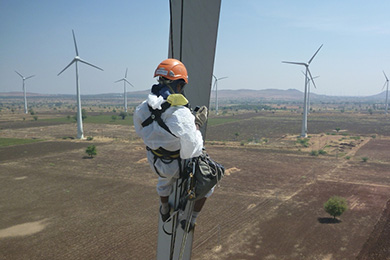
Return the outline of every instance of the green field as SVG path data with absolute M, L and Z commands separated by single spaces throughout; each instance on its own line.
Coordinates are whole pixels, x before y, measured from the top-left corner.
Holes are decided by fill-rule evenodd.
M 95 116 L 88 116 L 85 120 L 84 118 L 83 123 L 102 124 L 124 125 L 129 125 L 129 126 L 133 125 L 133 117 L 131 116 L 127 116 L 123 121 L 121 117 L 117 116 L 116 115 L 116 119 L 113 118 L 113 115 L 97 115 Z M 42 121 L 56 122 L 61 123 L 75 123 L 75 120 L 72 118 L 62 117 L 60 118 L 42 119 Z
M 15 145 L 25 144 L 37 142 L 43 141 L 39 139 L 26 139 L 8 138 L 0 138 L 0 147 L 3 147 Z
M 97 115 L 95 116 L 88 116 L 85 120 L 84 118 L 83 123 L 101 124 L 124 125 L 132 126 L 133 124 L 133 116 L 129 115 L 123 121 L 120 116 L 116 116 L 116 119 L 113 119 L 113 115 Z M 219 118 L 213 117 L 215 118 L 209 118 L 208 121 L 208 125 L 212 126 L 235 122 L 241 120 L 238 118 L 229 118 L 223 117 Z M 61 123 L 75 123 L 75 120 L 72 118 L 62 117 L 60 118 L 42 119 L 42 121 L 56 122 Z

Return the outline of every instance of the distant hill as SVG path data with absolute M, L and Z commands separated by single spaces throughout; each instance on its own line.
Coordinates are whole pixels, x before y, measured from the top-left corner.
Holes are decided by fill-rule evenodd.
M 240 89 L 238 90 L 218 90 L 218 99 L 222 101 L 233 100 L 247 102 L 260 101 L 258 100 L 271 101 L 303 101 L 303 92 L 295 89 L 282 90 L 276 89 L 265 89 L 261 90 L 245 89 Z M 365 102 L 382 102 L 385 100 L 386 92 L 383 92 L 376 95 L 362 97 L 352 96 L 330 96 L 311 93 L 310 98 L 311 101 L 324 102 L 345 102 L 347 101 L 352 102 L 356 101 Z M 115 98 L 122 97 L 123 93 L 106 93 L 102 94 L 98 94 L 82 95 L 83 98 L 94 99 L 94 98 L 98 99 Z M 151 90 L 143 90 L 139 91 L 128 92 L 128 98 L 144 100 Z M 68 98 L 76 95 L 55 94 L 41 94 L 28 92 L 27 97 L 49 97 L 62 98 L 60 97 Z M 22 97 L 24 92 L 0 92 L 0 98 L 15 97 Z M 215 92 L 212 90 L 211 99 L 215 98 Z
M 294 89 L 283 90 L 275 89 L 254 90 L 248 89 L 241 89 L 239 90 L 222 90 L 218 91 L 218 99 L 222 101 L 224 100 L 253 101 L 259 100 L 274 101 L 303 101 L 304 93 L 301 91 Z M 377 95 L 361 97 L 353 96 L 334 96 L 320 95 L 312 93 L 310 95 L 310 100 L 320 102 L 320 101 L 327 102 L 343 102 L 347 101 L 351 102 L 355 101 L 374 102 L 383 102 L 385 99 L 386 92 L 383 92 Z M 215 98 L 215 94 L 213 91 L 210 98 Z
M 239 100 L 248 100 L 248 101 L 256 99 L 275 100 L 283 100 L 287 101 L 296 100 L 301 100 L 303 97 L 303 93 L 295 89 L 282 90 L 274 89 L 257 90 L 245 89 L 238 90 L 222 90 L 218 91 L 218 99 Z M 210 97 L 214 98 L 215 92 L 212 92 Z

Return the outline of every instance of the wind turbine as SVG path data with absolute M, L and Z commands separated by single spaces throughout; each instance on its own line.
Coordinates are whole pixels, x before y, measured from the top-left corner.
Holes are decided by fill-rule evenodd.
M 307 110 L 309 114 L 311 112 L 309 112 L 310 110 L 310 82 L 311 80 L 312 79 L 308 78 L 308 88 L 307 103 Z M 315 79 L 319 77 L 320 76 L 317 76 L 313 77 L 313 79 Z M 304 76 L 306 74 L 302 71 L 300 71 L 303 73 Z
M 15 70 L 16 73 L 21 77 L 23 81 L 23 85 L 24 99 L 24 111 L 26 115 L 28 113 L 27 104 L 26 91 L 25 84 L 25 80 L 29 79 L 35 76 L 36 75 L 30 75 L 32 76 L 25 77 L 21 74 Z
M 127 76 L 128 68 L 127 68 L 125 73 L 125 77 L 121 79 L 114 82 L 115 83 L 122 81 L 124 82 L 124 107 L 126 113 L 127 111 L 127 96 L 126 87 L 126 83 L 130 84 L 133 88 L 134 86 L 127 80 Z
M 386 79 L 385 83 L 382 89 L 382 92 L 384 88 L 386 85 L 386 94 L 385 109 L 385 114 L 389 113 L 388 112 L 388 92 L 389 84 L 389 80 L 386 75 L 384 71 L 383 72 L 383 73 Z
M 78 139 L 82 139 L 84 138 L 83 134 L 82 113 L 81 105 L 80 88 L 79 79 L 78 66 L 78 62 L 80 62 L 96 68 L 103 71 L 104 70 L 94 65 L 83 60 L 79 57 L 79 55 L 77 47 L 75 35 L 73 29 L 72 31 L 75 48 L 76 55 L 74 59 L 56 76 L 58 76 L 69 67 L 74 63 L 75 63 L 76 73 L 76 79 L 77 99 L 77 137 Z
M 220 80 L 228 78 L 229 77 L 224 77 L 218 78 L 214 75 L 213 74 L 214 80 L 214 87 L 215 91 L 216 105 L 216 113 L 218 116 L 218 80 Z
M 309 74 L 315 88 L 316 86 L 310 71 L 309 69 L 309 65 L 320 50 L 322 48 L 323 44 L 322 44 L 311 58 L 307 63 L 303 62 L 296 62 L 282 61 L 282 63 L 285 63 L 298 65 L 302 65 L 306 67 L 305 76 L 305 83 L 304 102 L 304 108 L 302 124 L 301 137 L 307 137 L 307 103 L 308 83 L 308 74 Z

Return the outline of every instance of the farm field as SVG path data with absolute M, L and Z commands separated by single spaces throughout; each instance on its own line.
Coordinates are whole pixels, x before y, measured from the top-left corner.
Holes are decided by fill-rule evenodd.
M 309 116 L 308 126 L 310 135 L 306 142 L 297 142 L 302 115 L 288 111 L 236 113 L 217 117 L 211 116 L 207 132 L 206 148 L 210 156 L 225 166 L 226 175 L 202 211 L 196 228 L 192 259 L 315 259 L 328 260 L 351 259 L 390 259 L 390 221 L 390 119 L 381 114 L 325 113 L 314 113 Z M 34 140 L 30 142 L 0 146 L 0 255 L 0 259 L 155 259 L 158 212 L 158 199 L 155 189 L 156 179 L 146 162 L 144 145 L 136 135 L 131 124 L 104 123 L 84 121 L 85 136 L 92 136 L 93 141 L 69 139 L 76 134 L 76 123 L 56 121 L 51 118 L 66 118 L 66 112 L 47 113 L 44 119 L 42 111 L 38 120 L 24 119 L 25 115 L 17 114 L 2 115 L 0 122 L 0 143 L 12 138 Z M 323 209 L 323 205 L 333 194 L 346 198 L 349 208 L 336 222 Z M 94 158 L 86 157 L 85 149 L 92 144 L 96 145 L 98 153 Z M 312 151 L 326 151 L 322 154 L 313 154 Z

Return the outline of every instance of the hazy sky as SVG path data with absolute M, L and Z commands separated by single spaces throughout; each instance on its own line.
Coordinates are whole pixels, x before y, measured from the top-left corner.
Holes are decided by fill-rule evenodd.
M 377 0 L 369 1 L 364 0 L 294 1 L 222 0 L 214 73 L 218 77 L 229 76 L 219 83 L 219 89 L 286 89 L 293 88 L 303 91 L 304 85 L 303 66 L 284 64 L 280 61 L 308 61 L 320 45 L 325 44 L 310 66 L 313 76 L 320 76 L 316 81 L 317 88 L 312 91 L 319 94 L 365 96 L 381 93 L 385 80 L 382 69 L 390 76 L 390 1 Z M 52 0 L 29 1 L 25 0 L 0 0 L 0 92 L 22 91 L 22 80 L 14 71 L 16 70 L 25 76 L 37 75 L 26 81 L 27 92 L 51 94 L 76 94 L 74 65 L 59 76 L 56 76 L 75 56 L 72 32 L 74 28 L 81 58 L 104 69 L 100 71 L 80 63 L 81 94 L 123 93 L 123 83 L 113 82 L 124 77 L 125 69 L 129 68 L 128 79 L 135 87 L 127 90 L 145 90 L 155 83 L 153 73 L 158 63 L 167 57 L 169 24 L 169 0 L 100 1 Z

